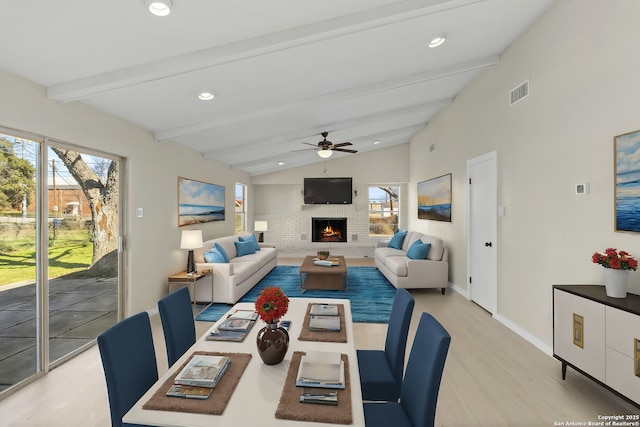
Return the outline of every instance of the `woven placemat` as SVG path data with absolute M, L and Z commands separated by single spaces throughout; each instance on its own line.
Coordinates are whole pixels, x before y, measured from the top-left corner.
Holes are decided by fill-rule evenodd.
M 313 303 L 309 303 L 307 309 L 300 334 L 297 340 L 306 341 L 333 342 L 347 343 L 347 338 L 345 320 L 345 312 L 343 304 L 337 304 L 339 317 L 340 317 L 340 331 L 309 331 L 310 311 Z
M 192 357 L 197 354 L 208 355 L 226 355 L 230 357 L 230 364 L 211 394 L 207 399 L 189 399 L 166 396 L 167 391 L 172 387 L 175 377 L 182 369 L 188 361 L 175 371 L 174 375 L 167 379 L 151 398 L 150 400 L 143 405 L 143 409 L 168 411 L 198 413 L 214 415 L 221 415 L 224 411 L 236 386 L 249 362 L 252 356 L 251 354 L 241 353 L 231 353 L 209 352 L 198 351 L 193 353 Z
M 344 361 L 345 377 L 345 390 L 337 389 L 338 395 L 338 406 L 318 404 L 301 403 L 299 400 L 303 391 L 303 387 L 296 387 L 296 378 L 302 355 L 307 354 L 304 352 L 297 351 L 293 353 L 292 358 L 275 416 L 275 418 L 300 421 L 319 422 L 338 424 L 353 424 L 348 356 L 342 353 L 342 360 Z

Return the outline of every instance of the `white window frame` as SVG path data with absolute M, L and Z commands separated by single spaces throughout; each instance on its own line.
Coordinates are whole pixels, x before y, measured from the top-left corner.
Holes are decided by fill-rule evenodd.
M 234 215 L 234 226 L 236 234 L 242 232 L 247 231 L 247 212 L 246 208 L 247 194 L 247 185 L 240 183 L 236 182 L 234 189 L 234 208 L 235 206 Z M 241 218 L 241 228 L 238 227 L 238 214 Z M 240 187 L 242 190 L 242 196 L 238 199 L 238 193 Z M 242 200 L 241 206 L 238 206 L 237 201 Z
M 369 237 L 384 237 L 391 236 L 394 232 L 398 230 L 399 226 L 400 219 L 401 213 L 401 207 L 400 198 L 401 186 L 396 184 L 397 185 L 369 185 L 367 189 L 368 205 L 369 231 Z M 375 204 L 371 202 L 370 193 L 372 188 L 380 189 L 382 187 L 390 187 L 395 189 L 398 195 L 398 199 L 395 201 L 393 211 L 389 210 L 385 211 L 384 208 L 380 209 L 373 209 Z M 390 234 L 371 234 L 371 226 L 375 224 L 371 223 L 372 214 L 376 214 L 383 217 L 385 213 L 392 214 L 390 213 L 395 213 L 398 221 L 395 225 L 395 230 Z

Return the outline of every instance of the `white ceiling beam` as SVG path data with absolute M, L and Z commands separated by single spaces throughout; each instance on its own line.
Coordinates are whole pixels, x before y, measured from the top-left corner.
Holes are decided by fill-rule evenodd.
M 337 153 L 329 159 L 323 159 L 316 155 L 295 156 L 295 160 L 291 160 L 291 157 L 282 155 L 282 156 L 270 158 L 270 162 L 268 161 L 262 162 L 258 161 L 254 164 L 241 167 L 238 165 L 231 165 L 231 169 L 243 170 L 251 176 L 259 175 L 303 166 L 352 155 L 357 155 L 358 153 L 354 154 L 344 153 Z M 384 148 L 409 142 L 409 139 L 394 139 L 386 143 Z M 375 149 L 367 149 L 358 151 L 360 153 L 375 151 Z M 284 161 L 284 165 L 277 165 L 280 160 Z
M 395 145 L 402 143 L 408 142 L 410 138 L 407 134 L 413 135 L 416 132 L 424 128 L 424 124 L 389 130 L 381 133 L 377 133 L 373 135 L 365 135 L 354 138 L 349 138 L 355 145 L 360 141 L 372 141 L 376 139 L 380 139 L 384 140 L 384 147 Z M 233 169 L 242 169 L 263 164 L 267 164 L 272 163 L 276 165 L 278 161 L 286 161 L 288 168 L 292 165 L 282 156 L 285 155 L 291 156 L 291 151 L 284 154 L 279 154 L 254 160 L 238 163 L 231 163 L 222 158 L 220 159 L 224 162 L 231 165 Z M 368 149 L 360 147 L 355 147 L 361 152 L 372 150 L 373 148 Z M 310 151 L 314 149 L 310 147 Z
M 285 161 L 285 164 L 281 166 L 277 164 L 277 160 L 271 162 L 259 163 L 252 166 L 246 166 L 244 170 L 251 176 L 261 175 L 263 174 L 280 171 L 288 169 L 317 163 L 328 160 L 326 159 L 319 158 L 316 154 L 316 156 L 308 156 L 303 159 L 298 157 L 293 161 Z M 405 143 L 410 140 L 405 138 L 401 138 L 399 139 L 389 140 L 385 145 L 385 147 L 389 147 Z M 329 160 L 353 155 L 355 154 L 341 153 L 336 153 L 336 157 L 333 157 Z M 372 150 L 361 150 L 359 153 L 370 151 L 374 151 Z M 236 169 L 237 167 L 232 166 L 232 169 Z
M 170 58 L 76 80 L 47 87 L 47 96 L 55 101 L 66 102 L 80 100 L 118 89 L 187 73 L 295 47 L 362 31 L 452 9 L 463 7 L 486 1 L 482 0 L 406 0 L 377 8 L 249 39 Z
M 490 67 L 498 63 L 499 54 L 486 57 L 435 70 L 431 70 L 394 79 L 387 80 L 314 97 L 274 106 L 267 108 L 219 118 L 212 120 L 162 131 L 155 132 L 154 136 L 157 141 L 165 141 L 184 136 L 215 129 L 223 126 L 275 115 L 285 114 L 290 112 L 341 101 L 369 95 L 408 86 L 420 84 L 439 79 L 467 72 Z
M 276 147 L 289 142 L 298 142 L 310 135 L 318 135 L 329 128 L 331 132 L 336 132 L 342 130 L 364 125 L 380 123 L 382 121 L 411 115 L 432 110 L 436 110 L 451 104 L 453 99 L 444 99 L 438 101 L 393 111 L 368 116 L 354 120 L 350 120 L 338 123 L 328 124 L 320 128 L 308 129 L 266 140 L 259 141 L 204 153 L 204 159 L 219 158 L 223 159 L 227 156 L 242 153 L 248 153 L 255 149 L 269 147 Z M 420 124 L 421 128 L 425 126 L 426 122 Z

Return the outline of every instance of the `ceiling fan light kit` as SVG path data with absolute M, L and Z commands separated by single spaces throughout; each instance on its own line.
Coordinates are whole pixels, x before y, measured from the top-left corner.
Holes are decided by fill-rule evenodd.
M 302 144 L 309 145 L 316 147 L 312 149 L 298 150 L 293 151 L 297 151 L 316 150 L 319 157 L 326 159 L 332 156 L 333 152 L 336 151 L 351 153 L 357 153 L 357 150 L 342 148 L 343 147 L 354 145 L 350 142 L 346 142 L 337 144 L 333 144 L 332 142 L 327 140 L 328 132 L 322 132 L 321 135 L 324 139 L 316 144 L 312 144 L 305 142 Z

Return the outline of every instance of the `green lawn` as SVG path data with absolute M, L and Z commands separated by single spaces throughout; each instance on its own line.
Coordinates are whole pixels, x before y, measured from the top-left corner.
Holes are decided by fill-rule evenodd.
M 58 232 L 55 240 L 51 239 L 48 258 L 48 274 L 50 279 L 66 275 L 70 273 L 87 269 L 91 265 L 93 246 L 86 233 L 81 230 L 66 230 Z M 29 235 L 11 236 L 3 235 L 0 241 L 0 286 L 27 280 L 35 281 L 36 274 L 35 239 Z

